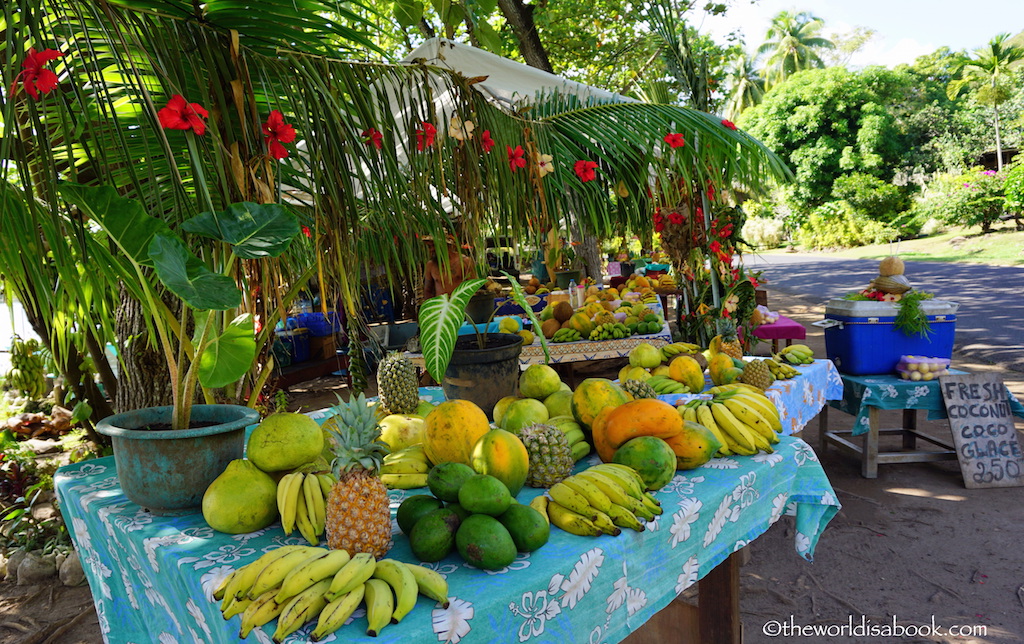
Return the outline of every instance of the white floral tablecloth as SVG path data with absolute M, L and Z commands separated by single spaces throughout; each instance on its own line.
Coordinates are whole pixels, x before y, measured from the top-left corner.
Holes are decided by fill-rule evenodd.
M 550 543 L 497 572 L 472 569 L 456 553 L 432 566 L 448 577 L 452 605 L 444 610 L 424 598 L 400 624 L 387 627 L 375 641 L 476 643 L 493 642 L 619 642 L 670 603 L 677 595 L 785 515 L 793 515 L 796 553 L 810 561 L 819 537 L 840 506 L 813 450 L 800 439 L 784 436 L 775 454 L 717 459 L 696 470 L 681 472 L 657 495 L 666 511 L 641 534 L 626 529 L 620 536 L 576 537 L 553 527 Z M 110 643 L 238 642 L 240 615 L 225 622 L 210 597 L 212 590 L 228 572 L 281 545 L 301 543 L 297 533 L 285 538 L 278 522 L 256 534 L 228 535 L 211 530 L 200 514 L 156 518 L 122 496 L 113 456 L 61 467 L 54 477 L 62 512 L 70 529 L 92 591 L 104 639 Z M 323 641 L 330 642 L 368 641 L 364 611 L 359 608 L 350 623 Z M 416 561 L 396 525 L 396 540 L 389 556 L 405 561 Z M 246 641 L 269 644 L 276 621 L 254 631 Z M 424 490 L 392 491 L 392 512 L 406 496 Z M 312 625 L 288 637 L 287 642 L 305 642 Z M 526 504 L 540 490 L 525 488 L 517 500 Z

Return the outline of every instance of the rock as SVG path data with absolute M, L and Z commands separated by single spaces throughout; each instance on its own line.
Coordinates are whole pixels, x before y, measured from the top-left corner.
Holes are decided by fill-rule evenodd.
M 11 553 L 7 560 L 7 571 L 5 576 L 5 580 L 10 581 L 16 581 L 18 568 L 21 562 L 26 555 L 26 551 L 18 549 Z
M 87 582 L 77 551 L 72 551 L 59 567 L 59 580 L 66 586 L 81 586 Z
M 34 503 L 31 509 L 31 515 L 33 519 L 40 522 L 48 520 L 58 516 L 59 512 L 53 505 L 52 503 L 46 502 L 44 503 Z
M 57 574 L 57 570 L 53 556 L 46 557 L 33 553 L 27 553 L 20 563 L 17 568 L 17 585 L 22 586 L 39 584 L 45 582 Z
M 55 557 L 55 563 L 58 569 L 59 570 L 62 565 L 67 558 L 67 554 L 62 552 L 58 552 Z
M 21 442 L 21 445 L 31 450 L 38 455 L 52 454 L 61 451 L 61 444 L 55 441 L 36 439 L 28 439 Z
M 955 248 L 967 241 L 967 238 L 963 236 L 959 236 L 949 239 L 948 243 Z
M 8 560 L 6 556 L 0 554 L 0 579 L 6 579 L 7 572 L 8 568 Z

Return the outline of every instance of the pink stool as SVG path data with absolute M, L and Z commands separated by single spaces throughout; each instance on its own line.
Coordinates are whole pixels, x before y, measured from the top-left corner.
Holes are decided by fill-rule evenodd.
M 786 340 L 786 346 L 792 345 L 793 340 L 802 340 L 806 338 L 806 330 L 804 326 L 797 322 L 784 316 L 780 316 L 774 323 L 768 324 L 763 324 L 754 329 L 753 334 L 754 336 L 763 340 L 770 340 L 772 343 L 772 352 L 776 354 L 779 350 L 779 340 L 783 339 Z

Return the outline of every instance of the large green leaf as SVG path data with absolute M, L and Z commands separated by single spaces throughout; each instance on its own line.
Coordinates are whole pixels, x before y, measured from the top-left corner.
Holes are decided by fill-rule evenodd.
M 246 373 L 252 364 L 257 352 L 253 319 L 252 314 L 244 314 L 237 317 L 229 323 L 222 334 L 211 342 L 201 356 L 199 367 L 199 381 L 206 388 L 223 387 L 236 381 Z
M 419 316 L 419 336 L 426 369 L 436 382 L 441 383 L 454 349 L 460 327 L 466 319 L 466 308 L 471 297 L 488 280 L 481 278 L 461 282 L 450 295 L 444 294 L 428 299 L 421 305 Z
M 103 229 L 115 244 L 137 265 L 148 266 L 152 264 L 149 254 L 150 245 L 155 235 L 161 234 L 170 235 L 171 232 L 166 223 L 147 214 L 138 201 L 120 196 L 115 189 L 109 186 L 88 186 L 67 183 L 61 185 L 59 189 L 61 196 L 84 212 Z
M 402 27 L 415 27 L 423 17 L 424 9 L 423 3 L 419 0 L 396 0 L 393 9 L 393 13 L 396 20 Z
M 149 251 L 160 280 L 167 288 L 193 308 L 203 310 L 225 310 L 240 307 L 241 293 L 232 278 L 210 271 L 200 260 L 190 253 L 181 240 L 171 235 L 160 234 L 153 237 Z
M 204 212 L 184 222 L 182 229 L 233 245 L 234 255 L 247 259 L 279 256 L 285 251 L 300 229 L 297 218 L 281 204 L 259 204 L 244 202 L 229 205 L 226 210 L 219 213 Z

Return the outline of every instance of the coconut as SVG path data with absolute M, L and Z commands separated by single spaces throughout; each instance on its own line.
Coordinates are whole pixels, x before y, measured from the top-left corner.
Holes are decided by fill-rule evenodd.
M 905 268 L 904 263 L 898 256 L 890 256 L 881 260 L 879 267 L 880 276 L 886 277 L 890 276 L 903 275 Z

